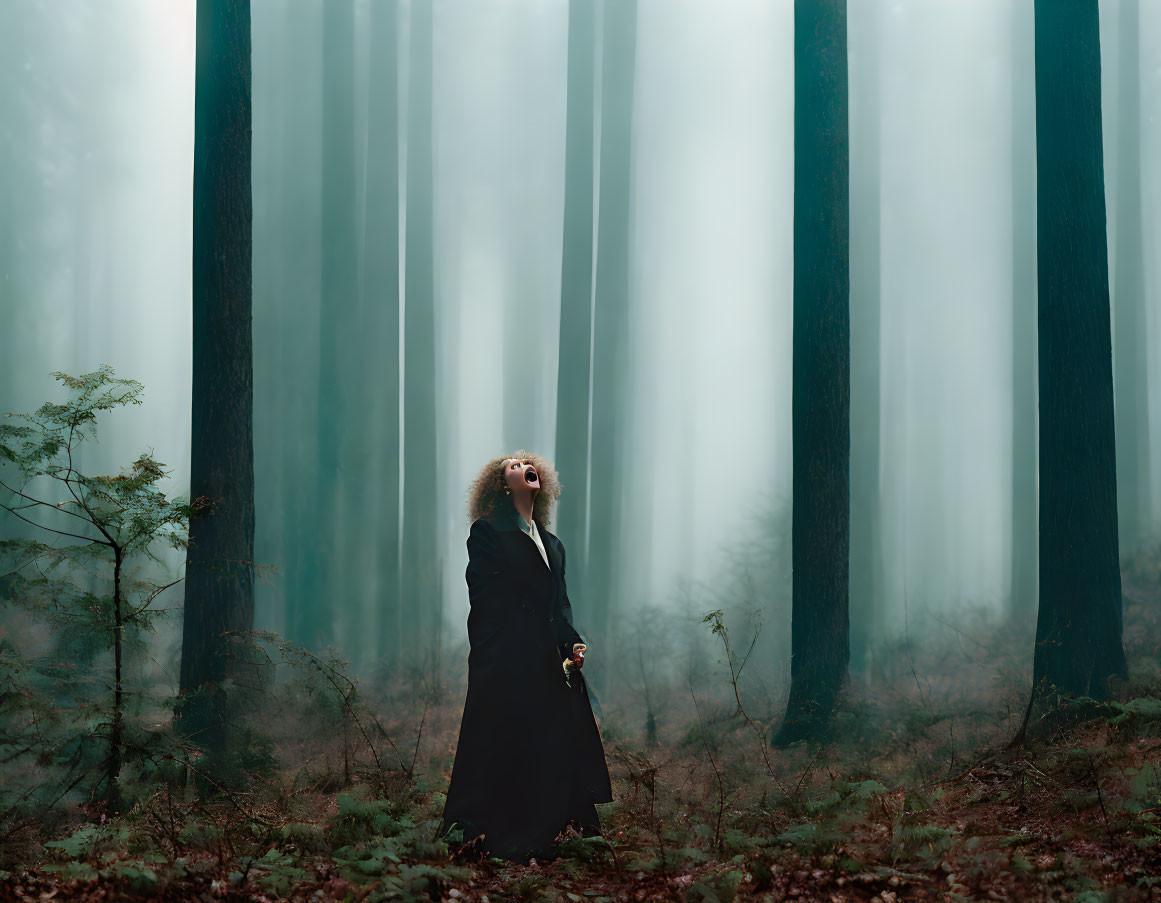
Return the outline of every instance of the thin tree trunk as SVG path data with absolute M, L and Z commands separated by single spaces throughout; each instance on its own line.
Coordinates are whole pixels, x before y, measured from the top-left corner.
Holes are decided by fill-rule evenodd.
M 1121 0 L 1119 7 L 1119 35 L 1116 200 L 1117 224 L 1115 245 L 1114 316 L 1115 326 L 1114 367 L 1118 500 L 1121 553 L 1130 557 L 1148 535 L 1151 503 L 1149 445 L 1146 306 L 1145 300 L 1140 142 L 1139 0 Z
M 1037 171 L 1039 412 L 1040 433 L 1040 600 L 1034 659 L 1034 683 L 1039 690 L 1046 682 L 1067 693 L 1104 696 L 1108 676 L 1127 672 L 1122 642 L 1108 268 L 1103 175 L 1098 7 L 1096 0 L 1035 0 Z
M 120 548 L 114 547 L 113 597 L 114 615 L 114 703 L 110 737 L 110 752 L 107 769 L 107 780 L 106 801 L 110 809 L 119 811 L 121 799 L 120 790 L 117 783 L 119 777 L 122 761 L 124 697 L 122 679 L 123 649 L 123 602 L 121 590 L 122 556 Z
M 435 401 L 436 360 L 434 313 L 432 87 L 433 49 L 433 10 L 430 2 L 411 5 L 410 66 L 407 138 L 407 161 L 404 378 L 403 538 L 402 597 L 404 627 L 409 636 L 409 646 L 434 663 L 437 652 L 433 645 L 442 615 L 442 599 L 437 596 L 437 475 Z
M 774 742 L 782 744 L 824 733 L 840 688 L 847 679 L 849 659 L 848 587 L 849 525 L 849 177 L 846 21 L 846 0 L 799 0 L 795 6 L 795 140 L 793 392 L 793 510 L 792 521 L 793 593 L 791 687 L 785 718 Z
M 1012 448 L 1011 527 L 1012 567 L 1009 594 L 1009 612 L 1016 620 L 1030 620 L 1036 612 L 1036 572 L 1037 550 L 1036 511 L 1036 422 L 1035 346 L 1036 340 L 1035 230 L 1036 188 L 1034 132 L 1029 125 L 1035 113 L 1032 0 L 1017 0 L 1013 5 L 1012 35 L 1013 85 L 1012 108 L 1012 226 L 1013 230 L 1012 295 Z
M 373 446 L 382 453 L 377 468 L 381 475 L 375 497 L 378 510 L 376 536 L 379 583 L 377 652 L 395 662 L 401 660 L 403 629 L 398 592 L 400 563 L 399 546 L 399 243 L 398 68 L 397 49 L 398 5 L 394 0 L 372 3 L 369 9 L 370 57 L 369 65 L 366 248 L 364 267 L 364 306 L 375 328 L 369 330 L 373 346 L 367 348 L 368 359 L 377 361 L 373 401 L 377 429 Z

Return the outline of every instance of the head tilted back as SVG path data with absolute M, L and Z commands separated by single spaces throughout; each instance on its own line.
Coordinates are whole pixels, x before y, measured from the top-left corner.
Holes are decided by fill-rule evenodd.
M 530 463 L 535 467 L 541 487 L 535 496 L 533 504 L 533 517 L 539 529 L 547 529 L 552 507 L 561 491 L 558 475 L 552 462 L 541 456 L 521 449 L 515 453 L 494 458 L 485 464 L 471 484 L 468 493 L 468 513 L 470 521 L 515 509 L 510 496 L 505 492 L 509 488 L 504 475 L 504 464 L 513 458 Z

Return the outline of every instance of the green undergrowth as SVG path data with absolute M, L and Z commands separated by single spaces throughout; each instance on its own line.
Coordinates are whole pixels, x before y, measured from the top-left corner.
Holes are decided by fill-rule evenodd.
M 435 836 L 439 822 L 409 799 L 364 799 L 344 792 L 333 799 L 333 812 L 321 822 L 296 821 L 268 822 L 258 813 L 228 813 L 225 806 L 169 807 L 165 812 L 167 832 L 156 832 L 156 812 L 147 807 L 136 809 L 124 818 L 102 824 L 82 824 L 66 837 L 45 843 L 41 872 L 72 882 L 96 882 L 147 895 L 173 885 L 192 884 L 219 894 L 251 887 L 276 898 L 288 895 L 296 888 L 332 883 L 358 888 L 358 897 L 368 900 L 424 900 L 472 877 L 470 869 L 450 862 L 447 846 Z
M 1161 672 L 1142 620 L 1152 616 L 1134 605 L 1125 610 L 1132 677 L 1111 700 L 1054 700 L 1025 744 L 1008 748 L 1022 717 L 1026 675 L 979 651 L 1020 646 L 1002 629 L 969 624 L 955 646 L 889 647 L 852 683 L 841 699 L 831 740 L 772 749 L 768 740 L 779 714 L 775 693 L 763 693 L 727 658 L 717 688 L 653 682 L 647 712 L 609 700 L 601 725 L 616 801 L 599 805 L 603 837 L 561 836 L 553 860 L 528 864 L 457 859 L 438 830 L 458 729 L 462 694 L 416 700 L 401 677 L 390 693 L 346 679 L 337 665 L 307 661 L 317 682 L 282 688 L 267 718 L 252 725 L 267 744 L 246 785 L 206 794 L 171 761 L 141 786 L 127 812 L 102 821 L 66 799 L 54 820 L 23 831 L 0 866 L 0 899 L 19 884 L 25 896 L 61 899 L 100 887 L 125 899 L 453 900 L 569 903 L 656 900 L 720 903 L 753 900 L 1147 900 L 1161 887 Z
M 289 776 L 277 791 L 186 802 L 160 791 L 120 818 L 76 825 L 55 839 L 44 841 L 32 872 L 9 870 L 4 880 L 74 888 L 104 886 L 144 898 L 186 888 L 212 897 L 260 893 L 268 898 L 298 899 L 322 890 L 324 899 L 395 900 L 617 900 L 637 897 L 717 903 L 828 893 L 877 894 L 884 900 L 952 893 L 965 900 L 988 894 L 1055 893 L 1088 900 L 1117 888 L 1123 900 L 1151 892 L 1161 849 L 1161 746 L 1147 717 L 1158 698 L 1138 697 L 1116 703 L 1057 738 L 1011 754 L 980 753 L 958 773 L 928 784 L 841 774 L 837 749 L 796 749 L 776 753 L 779 766 L 800 761 L 800 772 L 779 773 L 782 785 L 717 788 L 710 769 L 690 758 L 670 762 L 646 779 L 621 765 L 632 753 L 650 763 L 649 754 L 611 743 L 619 800 L 600 807 L 605 837 L 562 836 L 555 861 L 523 866 L 502 861 L 457 862 L 437 833 L 443 794 L 432 789 L 376 795 L 369 784 L 329 795 L 316 789 L 294 790 Z M 668 772 L 695 775 L 684 788 Z M 720 751 L 732 748 L 729 735 L 717 738 Z M 717 767 L 732 774 L 736 764 L 722 760 Z

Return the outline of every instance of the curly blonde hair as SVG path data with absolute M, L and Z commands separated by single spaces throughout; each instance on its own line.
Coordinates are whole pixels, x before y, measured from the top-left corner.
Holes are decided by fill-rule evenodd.
M 512 458 L 532 464 L 537 473 L 541 487 L 534 498 L 532 515 L 539 529 L 547 529 L 550 519 L 550 511 L 561 491 L 558 475 L 553 463 L 545 458 L 522 449 L 515 453 L 492 459 L 484 466 L 471 484 L 468 493 L 468 515 L 471 522 L 504 510 L 515 510 L 511 497 L 505 492 L 508 488 L 504 473 L 504 463 Z

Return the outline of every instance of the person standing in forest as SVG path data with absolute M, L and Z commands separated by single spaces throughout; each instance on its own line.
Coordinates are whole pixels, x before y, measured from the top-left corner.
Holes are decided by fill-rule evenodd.
M 595 803 L 612 801 L 611 784 L 600 737 L 581 672 L 586 645 L 574 627 L 565 584 L 565 548 L 559 539 L 547 530 L 549 511 L 561 489 L 553 465 L 541 457 L 521 451 L 514 456 L 494 459 L 482 468 L 469 491 L 470 533 L 467 542 L 469 561 L 466 572 L 470 603 L 468 631 L 470 645 L 467 694 L 440 833 L 462 829 L 463 851 L 520 861 L 553 857 L 552 841 L 569 826 L 588 836 L 601 833 Z

